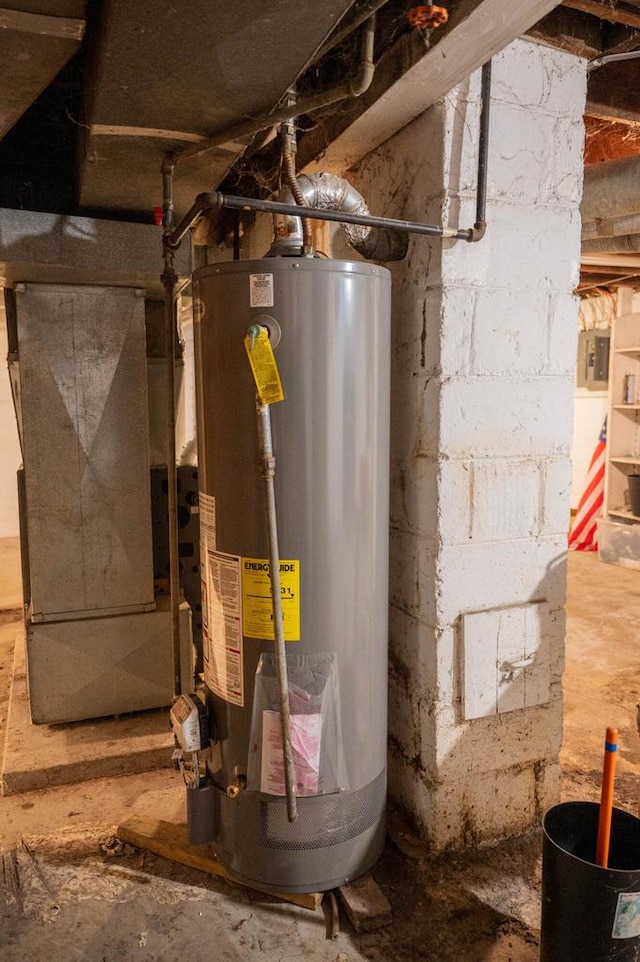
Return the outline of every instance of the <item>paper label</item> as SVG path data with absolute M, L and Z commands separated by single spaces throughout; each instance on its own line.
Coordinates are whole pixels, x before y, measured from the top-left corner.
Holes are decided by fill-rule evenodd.
M 243 650 L 240 575 L 240 557 L 219 552 L 207 550 L 201 559 L 206 569 L 202 584 L 204 677 L 207 685 L 212 691 L 228 702 L 240 706 L 244 706 Z
M 634 938 L 640 936 L 640 893 L 626 893 L 619 893 L 612 934 L 612 939 L 623 939 Z
M 244 341 L 255 383 L 258 396 L 263 405 L 269 404 L 284 400 L 284 395 L 274 354 L 267 331 L 263 328 L 259 328 L 259 333 L 254 337 L 247 335 Z
M 274 640 L 273 614 L 270 572 L 270 562 L 266 559 L 242 558 L 242 598 L 243 632 L 246 637 L 270 640 Z M 285 641 L 300 641 L 300 562 L 296 560 L 280 560 L 280 571 L 281 597 Z
M 301 796 L 317 795 L 319 790 L 320 747 L 321 743 L 321 721 L 322 717 L 320 713 L 292 714 L 290 718 L 290 734 L 296 795 Z M 284 796 L 286 793 L 280 722 L 280 713 L 273 711 L 263 711 L 263 724 L 260 790 L 265 793 Z
M 250 291 L 250 308 L 264 308 L 273 307 L 274 303 L 274 286 L 272 273 L 258 273 L 249 275 Z
M 200 491 L 198 497 L 200 513 L 200 536 L 203 546 L 203 555 L 208 550 L 215 551 L 216 545 L 216 517 L 215 498 Z

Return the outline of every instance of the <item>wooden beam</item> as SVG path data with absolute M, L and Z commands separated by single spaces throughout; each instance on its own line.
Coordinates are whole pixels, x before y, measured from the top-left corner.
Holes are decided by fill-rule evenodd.
M 323 893 L 286 893 L 270 889 L 265 886 L 251 885 L 243 881 L 222 866 L 213 855 L 208 845 L 189 845 L 186 826 L 139 815 L 135 815 L 119 825 L 117 832 L 118 838 L 137 847 L 145 849 L 163 857 L 224 879 L 235 885 L 239 885 L 265 892 L 283 900 L 307 909 L 316 910 L 322 901 Z
M 625 268 L 620 268 L 606 267 L 593 265 L 591 266 L 582 264 L 581 269 L 581 274 L 613 278 L 618 277 L 622 274 L 625 274 Z M 636 276 L 638 272 L 636 270 L 632 276 Z
M 618 3 L 614 5 L 608 0 L 563 0 L 563 5 L 569 8 L 586 13 L 606 21 L 636 28 L 640 27 L 640 14 Z
M 558 6 L 529 29 L 526 35 L 531 38 L 562 49 L 572 54 L 590 60 L 602 53 L 602 25 L 591 17 L 585 17 L 576 11 L 570 10 L 563 6 Z
M 0 8 L 0 30 L 4 30 L 33 35 L 52 37 L 81 41 L 84 35 L 86 25 L 84 20 L 52 16 L 4 8 Z
M 636 122 L 640 121 L 640 102 L 637 95 L 638 85 L 640 81 L 640 60 L 610 63 L 593 71 L 589 77 L 585 112 L 592 116 L 608 119 Z
M 575 291 L 578 294 L 583 294 L 589 291 L 598 289 L 598 288 L 619 286 L 622 283 L 633 286 L 637 286 L 636 282 L 640 277 L 638 274 L 619 274 L 615 277 L 608 277 L 596 275 L 592 276 L 581 276 L 581 280 Z
M 620 269 L 620 272 L 627 271 L 635 271 L 640 270 L 640 254 L 617 254 L 598 252 L 600 253 L 583 254 L 581 258 L 581 269 L 586 269 L 591 266 L 595 266 L 603 269 L 613 268 Z
M 355 104 L 352 110 L 339 110 L 300 140 L 298 151 L 298 165 L 309 171 L 322 169 L 337 172 L 348 168 L 411 121 L 556 6 L 556 0 L 459 0 L 451 9 L 449 22 L 432 34 L 432 46 L 426 48 L 422 37 L 416 30 L 402 37 L 380 60 L 372 86 Z M 321 163 L 316 160 L 322 154 Z

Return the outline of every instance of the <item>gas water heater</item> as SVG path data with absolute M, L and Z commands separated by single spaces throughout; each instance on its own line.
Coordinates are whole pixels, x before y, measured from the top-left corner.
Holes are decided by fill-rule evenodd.
M 382 266 L 293 255 L 207 265 L 194 274 L 194 299 L 206 708 L 185 698 L 173 709 L 185 731 L 192 724 L 193 747 L 204 747 L 211 735 L 205 770 L 197 769 L 186 791 L 191 841 L 210 841 L 220 862 L 246 882 L 295 892 L 334 889 L 369 869 L 383 848 L 386 787 L 389 426 L 390 273 Z M 258 455 L 256 386 L 244 345 L 248 329 L 267 331 L 281 379 L 285 399 L 271 406 L 280 555 L 280 573 L 297 809 L 296 820 L 287 819 L 273 647 L 273 616 L 265 504 Z

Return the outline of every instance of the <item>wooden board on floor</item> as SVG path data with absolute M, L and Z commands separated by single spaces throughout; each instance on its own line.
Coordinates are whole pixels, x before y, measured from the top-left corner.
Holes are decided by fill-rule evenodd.
M 340 887 L 339 892 L 342 903 L 352 924 L 357 932 L 371 931 L 392 923 L 392 912 L 390 904 L 370 874 L 366 874 L 348 885 Z
M 118 838 L 135 846 L 188 866 L 222 878 L 234 884 L 254 888 L 307 909 L 316 910 L 322 901 L 323 893 L 286 893 L 263 887 L 248 885 L 226 869 L 217 861 L 206 844 L 192 846 L 188 841 L 187 827 L 183 824 L 177 824 L 138 815 L 130 818 L 119 825 L 117 832 Z

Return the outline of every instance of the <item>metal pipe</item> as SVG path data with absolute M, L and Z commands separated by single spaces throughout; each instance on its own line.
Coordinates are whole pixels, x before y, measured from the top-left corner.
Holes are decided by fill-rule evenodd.
M 217 192 L 204 192 L 197 195 L 192 206 L 182 218 L 173 230 L 165 231 L 164 242 L 165 247 L 175 252 L 190 229 L 194 226 L 201 215 L 206 212 L 214 212 L 221 206 L 220 201 L 221 195 Z
M 370 0 L 357 13 L 353 19 L 339 30 L 331 34 L 318 50 L 310 63 L 316 63 L 329 52 L 349 36 L 366 20 L 373 15 L 389 1 L 387 0 Z
M 486 206 L 490 117 L 491 85 L 491 59 L 482 66 L 481 81 L 481 105 L 478 156 L 478 168 L 476 202 L 476 221 L 468 238 L 469 242 L 476 242 L 482 239 L 486 231 Z
M 357 73 L 354 78 L 329 90 L 304 100 L 298 104 L 296 109 L 298 115 L 308 114 L 349 97 L 359 97 L 370 87 L 375 69 L 373 57 L 375 34 L 375 17 L 371 17 L 367 22 L 363 34 L 360 65 Z M 189 158 L 198 156 L 210 150 L 223 145 L 252 135 L 267 127 L 290 119 L 290 107 L 285 106 L 270 114 L 243 122 L 197 143 L 187 146 L 172 154 L 174 166 Z
M 219 193 L 219 207 L 241 210 L 258 210 L 278 214 L 308 217 L 312 219 L 325 220 L 341 223 L 356 224 L 369 227 L 383 227 L 403 232 L 442 237 L 471 240 L 470 235 L 473 229 L 457 229 L 369 215 L 358 215 L 340 211 L 322 210 L 248 197 L 229 195 Z
M 297 179 L 295 166 L 296 138 L 295 124 L 293 116 L 281 126 L 282 160 L 286 179 L 295 203 L 301 206 L 305 206 L 305 199 Z M 303 254 L 309 256 L 313 255 L 313 239 L 310 221 L 306 218 L 302 218 Z M 295 106 L 295 90 L 291 89 L 289 99 L 292 110 Z
M 295 791 L 295 778 L 290 736 L 290 712 L 283 616 L 282 611 L 280 576 L 280 562 L 274 480 L 276 463 L 273 448 L 269 405 L 256 400 L 261 467 L 261 473 L 264 483 L 266 506 L 271 589 L 273 610 L 275 649 L 275 660 L 278 684 L 280 708 L 280 720 L 284 767 L 288 820 L 292 823 L 297 817 L 297 805 Z
M 299 205 L 295 206 L 251 198 L 242 198 L 231 195 L 221 195 L 220 206 L 237 209 L 262 210 L 267 212 L 333 221 L 343 224 L 359 225 L 370 228 L 465 240 L 471 243 L 480 241 L 484 237 L 487 225 L 486 214 L 491 88 L 491 59 L 482 66 L 481 83 L 481 106 L 479 124 L 478 165 L 476 208 L 476 218 L 473 228 L 455 229 L 387 218 L 377 217 L 368 214 L 358 214 L 343 210 L 328 210 L 324 208 Z M 300 178 L 300 186 L 307 202 L 318 192 L 318 178 L 324 175 L 304 176 Z M 365 256 L 387 259 L 376 255 L 380 253 L 375 244 L 368 250 L 366 239 L 351 244 Z M 384 244 L 385 251 L 391 252 L 390 245 Z M 308 183 L 308 191 L 302 185 Z M 353 198 L 349 198 L 347 206 L 352 202 Z M 356 198 L 360 196 L 354 191 Z
M 627 52 L 607 54 L 598 57 L 587 63 L 587 73 L 590 73 L 596 69 L 608 63 L 613 62 L 636 59 L 640 57 L 640 50 L 636 50 Z
M 386 229 L 403 233 L 411 233 L 476 242 L 482 239 L 486 231 L 486 208 L 491 87 L 491 60 L 482 67 L 480 125 L 478 155 L 478 174 L 476 208 L 476 220 L 472 228 L 457 229 L 397 219 L 355 214 L 343 211 L 323 210 L 300 205 L 294 205 L 248 197 L 223 194 L 215 191 L 202 193 L 197 196 L 191 208 L 173 230 L 165 228 L 165 247 L 176 250 L 188 231 L 203 213 L 217 210 L 222 207 L 239 210 L 259 210 L 274 214 L 278 214 Z M 163 179 L 171 183 L 176 163 L 186 155 L 184 151 L 179 154 L 167 154 L 163 163 Z M 365 35 L 373 50 L 374 18 L 369 19 Z M 291 107 L 286 107 L 277 114 L 271 115 L 270 124 L 279 116 L 281 121 L 289 119 Z M 300 113 L 308 112 L 307 106 L 298 103 L 296 111 Z
M 301 206 L 305 206 L 305 200 L 296 177 L 294 158 L 290 146 L 285 146 L 283 141 L 283 164 L 287 181 L 292 195 L 297 205 Z M 303 255 L 313 255 L 313 241 L 310 223 L 308 218 L 302 217 L 302 224 L 303 248 Z
M 162 166 L 163 182 L 163 239 L 164 269 L 161 279 L 164 286 L 167 399 L 166 416 L 166 431 L 167 487 L 169 542 L 169 571 L 172 655 L 174 678 L 174 695 L 177 699 L 182 692 L 181 663 L 179 564 L 177 501 L 177 480 L 175 426 L 175 379 L 174 342 L 176 327 L 176 302 L 177 276 L 174 265 L 174 250 L 169 242 L 173 221 L 173 194 L 172 189 L 174 162 L 167 154 Z

